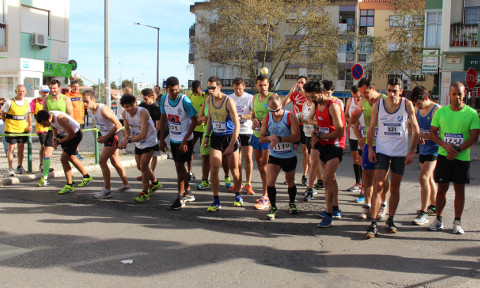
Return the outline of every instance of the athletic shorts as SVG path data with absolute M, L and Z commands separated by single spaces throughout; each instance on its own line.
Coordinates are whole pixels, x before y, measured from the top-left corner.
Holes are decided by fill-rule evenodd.
M 470 184 L 469 170 L 470 166 L 470 161 L 462 161 L 457 159 L 450 161 L 446 157 L 442 155 L 438 155 L 436 166 L 434 172 L 434 178 L 435 182 L 440 183 L 446 183 L 451 182 L 459 184 Z
M 320 160 L 324 163 L 326 163 L 331 160 L 335 158 L 339 158 L 340 162 L 342 161 L 344 149 L 330 144 L 325 145 L 321 145 L 319 140 L 317 142 L 314 147 L 315 149 L 319 150 L 320 156 Z
M 380 169 L 388 171 L 390 167 L 391 172 L 399 175 L 403 175 L 404 174 L 405 164 L 405 157 L 391 157 L 381 153 L 376 153 L 377 162 L 374 164 L 375 168 L 376 169 Z
M 197 131 L 193 131 L 194 138 L 200 138 L 200 140 L 203 136 L 204 132 Z
M 297 156 L 296 156 L 289 158 L 278 158 L 270 155 L 269 157 L 268 164 L 279 165 L 284 172 L 289 172 L 295 170 L 297 165 Z
M 306 142 L 306 137 L 305 133 L 303 129 L 303 126 L 299 126 L 301 137 L 300 136 L 300 140 L 299 142 L 295 142 L 293 143 L 297 145 L 300 144 L 304 144 L 305 146 Z
M 119 136 L 115 134 L 114 135 L 110 137 L 104 142 L 104 146 L 107 147 L 111 147 L 115 146 L 116 147 L 118 142 L 118 138 Z
M 77 148 L 83 137 L 81 130 L 79 130 L 79 131 L 75 133 L 75 137 L 66 142 L 60 144 L 64 152 L 69 155 L 71 156 L 73 155 L 77 155 L 78 151 Z M 58 137 L 59 136 L 56 136 L 60 139 L 62 139 Z
M 312 138 L 310 137 L 306 137 L 306 141 L 305 141 L 306 143 L 305 144 L 307 148 L 308 154 L 311 154 L 312 144 Z
M 420 154 L 419 157 L 419 162 L 423 164 L 425 162 L 435 161 L 437 160 L 437 156 L 433 155 L 424 155 Z
M 257 137 L 253 134 L 251 138 L 251 146 L 256 150 L 265 150 L 269 149 L 269 143 L 262 143 L 260 142 L 258 137 Z
M 355 139 L 348 139 L 349 141 L 349 145 L 351 152 L 359 151 L 358 150 L 358 143 L 359 141 Z
M 45 145 L 46 140 L 47 136 L 48 133 L 40 133 L 36 134 L 39 136 L 39 141 L 41 145 Z
M 363 170 L 374 170 L 375 168 L 375 163 L 371 163 L 368 158 L 368 147 L 369 147 L 366 143 L 363 148 L 362 159 L 362 166 Z M 376 151 L 376 146 L 372 146 L 372 147 L 375 153 Z
M 241 134 L 239 135 L 240 145 L 243 146 L 251 146 L 251 142 L 252 134 Z
M 233 134 L 218 136 L 213 133 L 210 137 L 210 141 L 211 149 L 220 150 L 218 151 L 224 152 L 230 144 L 232 140 Z M 239 149 L 240 145 L 238 139 L 235 139 L 234 150 L 232 151 L 236 151 Z
M 27 143 L 28 141 L 28 136 L 13 136 L 16 134 L 24 134 L 22 133 L 17 133 L 9 132 L 5 132 L 5 134 L 13 135 L 11 136 L 5 136 L 5 139 L 7 143 L 12 144 L 23 143 Z
M 206 156 L 210 155 L 210 148 L 211 150 L 210 140 L 208 143 L 207 148 L 204 148 L 205 139 L 206 139 L 204 135 L 201 142 L 200 151 L 201 156 Z
M 45 143 L 45 147 L 53 147 L 53 132 L 54 131 L 50 130 L 45 134 L 47 134 L 46 136 Z
M 158 145 L 155 145 L 155 146 L 147 147 L 142 149 L 140 148 L 135 147 L 135 153 L 136 155 L 140 155 L 148 153 L 152 151 L 154 151 L 155 147 L 156 146 L 158 147 Z
M 189 140 L 191 141 L 187 141 L 187 149 L 186 153 L 183 153 L 179 150 L 181 143 L 178 143 L 170 142 L 171 146 L 172 155 L 174 162 L 183 163 L 184 163 L 191 160 L 193 149 L 193 140 Z

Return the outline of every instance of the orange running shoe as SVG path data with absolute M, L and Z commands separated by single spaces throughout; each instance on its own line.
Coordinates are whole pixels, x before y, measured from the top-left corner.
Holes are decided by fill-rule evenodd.
M 247 192 L 247 195 L 255 195 L 255 191 L 254 193 L 253 188 L 251 185 L 252 184 L 247 184 L 246 183 L 245 188 Z
M 236 192 L 235 187 L 236 186 L 234 186 L 227 191 L 234 193 Z M 242 182 L 240 192 L 242 192 L 245 188 L 244 184 Z
M 257 209 L 260 210 L 267 208 L 269 205 L 268 206 L 269 201 L 268 197 L 265 197 L 263 196 L 256 200 L 257 203 L 253 206 Z

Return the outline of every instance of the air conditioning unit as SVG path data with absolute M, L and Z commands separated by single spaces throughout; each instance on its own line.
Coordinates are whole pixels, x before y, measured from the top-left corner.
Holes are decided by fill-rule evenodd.
M 31 41 L 31 45 L 34 46 L 39 46 L 42 48 L 48 47 L 48 36 L 44 34 L 40 34 L 34 33 L 32 35 Z

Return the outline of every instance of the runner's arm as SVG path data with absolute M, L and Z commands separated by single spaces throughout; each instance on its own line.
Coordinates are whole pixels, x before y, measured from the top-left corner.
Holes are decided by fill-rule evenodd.
M 344 128 L 345 130 L 341 117 L 341 108 L 340 104 L 338 105 L 333 104 L 329 106 L 329 113 L 331 116 L 333 124 L 335 128 L 335 131 L 323 134 L 319 134 L 318 138 L 321 139 L 334 139 L 343 137 L 344 133 Z
M 228 98 L 227 107 L 228 112 L 231 116 L 234 125 L 234 129 L 232 137 L 232 140 L 229 145 L 232 147 L 234 147 L 236 141 L 232 141 L 238 138 L 240 130 L 240 122 L 236 108 L 236 106 L 235 102 L 232 98 Z
M 128 141 L 127 140 L 130 136 L 130 128 L 126 115 L 127 112 L 125 110 L 122 112 L 122 116 L 124 124 L 123 137 L 124 135 L 124 141 Z
M 65 96 L 64 99 L 65 99 L 66 107 L 67 110 L 66 113 L 73 118 L 74 117 L 73 110 L 73 106 L 71 100 L 68 96 Z
M 64 117 L 59 116 L 57 119 L 58 124 L 62 126 L 63 129 L 67 134 L 68 135 L 58 141 L 57 143 L 60 144 L 64 143 L 76 137 L 76 134 L 72 127 L 69 124 L 69 120 L 68 118 L 64 116 Z
M 114 124 L 114 127 L 105 135 L 103 135 L 107 138 L 109 138 L 113 136 L 116 132 L 120 130 L 122 126 L 120 122 L 114 114 L 112 110 L 107 106 L 103 106 L 100 112 L 103 117 Z
M 407 101 L 406 103 L 408 115 L 408 120 L 410 124 L 410 126 L 412 130 L 412 141 L 410 149 L 407 154 L 406 157 L 405 164 L 409 164 L 413 162 L 413 157 L 415 153 L 416 147 L 420 137 L 420 131 L 416 116 L 415 110 L 414 106 L 410 100 L 405 100 Z
M 368 130 L 367 137 L 367 143 L 373 143 L 375 134 L 376 127 L 377 127 L 378 103 L 380 102 L 376 102 L 372 108 L 372 114 L 370 126 Z M 371 144 L 367 146 L 369 146 L 369 149 L 373 149 Z
M 284 137 L 282 137 L 282 142 L 291 142 L 289 143 L 299 142 L 301 137 L 300 132 L 300 126 L 298 125 L 298 121 L 294 114 L 293 113 L 289 113 L 290 123 L 291 135 Z
M 260 132 L 259 136 L 259 140 L 261 143 L 265 143 L 272 142 L 273 138 L 272 136 L 276 136 L 277 135 L 273 135 L 267 136 L 267 120 L 269 116 L 268 112 L 267 115 L 263 118 Z

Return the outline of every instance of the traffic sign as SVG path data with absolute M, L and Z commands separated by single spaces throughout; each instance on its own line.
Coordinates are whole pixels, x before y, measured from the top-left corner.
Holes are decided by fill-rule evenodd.
M 475 87 L 477 83 L 477 73 L 475 69 L 471 67 L 467 70 L 466 75 L 466 82 L 469 88 L 471 89 Z
M 362 65 L 357 63 L 358 64 L 353 65 L 351 72 L 353 79 L 358 80 L 362 78 L 364 70 L 363 69 Z

